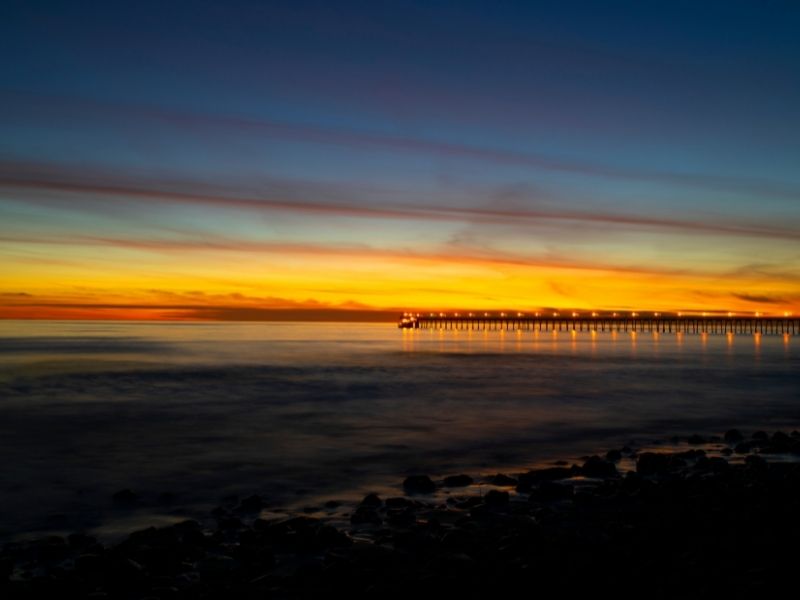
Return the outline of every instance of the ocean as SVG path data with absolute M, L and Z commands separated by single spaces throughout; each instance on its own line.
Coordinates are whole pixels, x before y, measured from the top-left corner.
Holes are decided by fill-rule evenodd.
M 720 433 L 727 429 L 795 429 L 800 421 L 800 354 L 797 339 L 782 337 L 506 332 L 399 331 L 394 324 L 326 323 L 188 323 L 0 321 L 0 539 L 25 538 L 55 532 L 87 531 L 109 539 L 148 525 L 207 516 L 214 506 L 259 493 L 275 515 L 298 512 L 326 516 L 325 500 L 355 501 L 369 491 L 400 496 L 402 479 L 413 472 L 431 475 L 508 473 L 629 444 L 646 445 L 677 435 Z M 126 488 L 135 494 L 135 502 L 120 507 L 111 496 Z

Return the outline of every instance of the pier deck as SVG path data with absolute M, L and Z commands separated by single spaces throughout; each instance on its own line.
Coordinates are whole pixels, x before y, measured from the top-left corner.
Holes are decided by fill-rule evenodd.
M 604 315 L 549 316 L 511 315 L 480 316 L 476 315 L 428 315 L 406 314 L 398 321 L 398 327 L 406 329 L 516 331 L 630 332 L 686 333 L 697 334 L 740 334 L 797 335 L 800 331 L 800 317 L 755 316 L 637 315 L 614 316 Z

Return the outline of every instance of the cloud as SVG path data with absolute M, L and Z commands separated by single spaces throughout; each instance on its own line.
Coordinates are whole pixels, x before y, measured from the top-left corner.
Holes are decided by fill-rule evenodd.
M 762 295 L 757 295 L 745 293 L 733 293 L 732 296 L 738 299 L 748 302 L 759 304 L 787 304 L 787 298 Z
M 246 186 L 225 189 L 214 185 L 210 191 L 204 182 L 173 179 L 158 180 L 127 176 L 105 170 L 59 164 L 7 161 L 0 161 L 0 188 L 35 191 L 25 202 L 76 206 L 75 194 L 82 196 L 80 201 L 86 205 L 88 197 L 149 203 L 155 206 L 174 205 L 195 206 L 201 205 L 249 211 L 282 212 L 377 219 L 464 222 L 535 227 L 546 227 L 548 223 L 584 223 L 590 225 L 605 225 L 628 229 L 660 230 L 678 232 L 800 240 L 800 231 L 794 228 L 755 223 L 723 220 L 679 219 L 631 214 L 604 213 L 565 209 L 485 208 L 457 207 L 433 204 L 392 204 L 382 205 L 353 202 L 322 202 L 310 200 L 285 199 L 245 192 Z
M 177 111 L 158 107 L 128 104 L 115 104 L 69 96 L 37 95 L 8 90 L 0 90 L 0 98 L 12 105 L 23 105 L 28 110 L 57 110 L 70 114 L 102 116 L 114 120 L 122 118 L 154 120 L 174 126 L 212 134 L 222 129 L 250 136 L 260 136 L 321 144 L 376 148 L 419 155 L 423 154 L 575 174 L 597 177 L 661 183 L 736 193 L 746 192 L 754 195 L 795 200 L 800 199 L 800 189 L 793 185 L 749 177 L 699 173 L 667 171 L 643 168 L 629 168 L 568 159 L 542 153 L 526 152 L 413 137 L 384 134 L 367 131 L 235 116 L 213 115 L 183 110 Z

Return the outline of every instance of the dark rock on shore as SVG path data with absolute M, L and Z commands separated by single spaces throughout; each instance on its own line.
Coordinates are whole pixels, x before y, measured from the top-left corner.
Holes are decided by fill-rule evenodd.
M 228 508 L 217 512 L 215 528 L 193 521 L 135 532 L 110 548 L 83 534 L 7 544 L 0 553 L 0 593 L 9 600 L 47 598 L 167 599 L 264 598 L 294 599 L 331 597 L 401 599 L 423 596 L 483 598 L 512 593 L 540 596 L 595 596 L 610 593 L 632 597 L 708 599 L 784 596 L 794 583 L 794 542 L 800 535 L 800 515 L 795 507 L 800 488 L 800 464 L 771 461 L 760 453 L 750 453 L 739 463 L 714 455 L 714 449 L 691 448 L 680 452 L 642 452 L 635 469 L 621 477 L 612 461 L 589 456 L 582 467 L 539 469 L 519 476 L 517 496 L 495 489 L 485 492 L 466 487 L 440 505 L 440 499 L 366 496 L 350 515 L 352 526 L 342 529 L 307 516 L 274 519 L 238 517 Z M 798 442 L 797 436 L 775 434 L 755 440 L 763 447 L 785 447 Z M 436 487 L 428 476 L 418 476 L 404 487 L 408 493 L 431 493 Z
M 499 473 L 489 478 L 489 482 L 494 485 L 499 486 L 507 486 L 512 487 L 518 485 L 518 480 L 504 474 Z
M 603 478 L 616 477 L 618 474 L 616 467 L 614 463 L 603 459 L 598 456 L 591 456 L 583 465 L 580 470 L 580 472 L 583 476 L 593 478 Z
M 470 485 L 474 482 L 473 478 L 465 474 L 461 474 L 457 475 L 445 477 L 443 482 L 445 487 L 465 487 Z
M 725 433 L 723 438 L 726 443 L 734 444 L 740 442 L 744 440 L 744 436 L 739 430 L 735 429 L 731 429 L 726 432 Z
M 406 492 L 414 494 L 424 494 L 433 493 L 436 489 L 434 482 L 426 475 L 413 475 L 406 478 L 403 483 L 403 486 Z

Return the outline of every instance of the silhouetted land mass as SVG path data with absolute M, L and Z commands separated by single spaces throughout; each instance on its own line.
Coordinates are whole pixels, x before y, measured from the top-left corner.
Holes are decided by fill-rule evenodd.
M 255 495 L 213 510 L 216 527 L 209 529 L 194 521 L 136 532 L 110 548 L 83 534 L 6 545 L 0 556 L 0 593 L 7 598 L 297 598 L 346 597 L 408 598 L 434 594 L 485 597 L 506 593 L 577 595 L 609 591 L 619 596 L 658 598 L 750 598 L 794 585 L 800 517 L 800 464 L 790 459 L 800 455 L 800 433 L 757 433 L 747 438 L 733 429 L 722 438 L 694 436 L 682 440 L 679 452 L 638 452 L 628 447 L 585 459 L 581 465 L 562 465 L 515 474 L 498 474 L 482 480 L 491 489 L 483 494 L 469 475 L 453 475 L 438 483 L 421 474 L 403 481 L 405 495 L 386 499 L 370 493 L 351 513 L 351 528 L 341 529 L 305 515 L 269 521 L 258 517 L 266 502 Z M 446 485 L 452 494 L 445 503 L 432 502 L 429 493 Z M 636 468 L 622 474 L 620 460 Z M 119 503 L 129 499 L 130 493 L 119 493 Z

